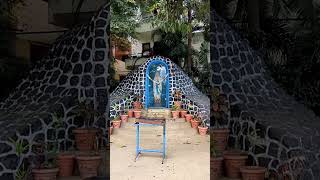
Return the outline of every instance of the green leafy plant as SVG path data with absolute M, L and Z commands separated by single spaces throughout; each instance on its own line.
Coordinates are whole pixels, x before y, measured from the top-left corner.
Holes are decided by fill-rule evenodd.
M 114 117 L 112 121 L 116 121 L 120 120 L 120 116 L 118 115 Z
M 178 110 L 178 106 L 177 105 L 173 105 L 171 109 L 173 111 L 174 111 Z
M 103 115 L 93 108 L 93 105 L 90 100 L 82 99 L 79 101 L 78 102 L 76 108 L 72 110 L 80 117 L 82 117 L 86 128 L 92 128 L 94 121 L 94 117 L 99 117 Z
M 58 113 L 54 113 L 52 114 L 53 124 L 53 128 L 57 129 L 63 127 L 64 123 L 64 118 L 57 114 Z
M 254 130 L 249 133 L 247 137 L 248 137 L 248 140 L 252 146 L 252 151 L 255 151 L 256 146 L 257 147 L 264 148 L 262 147 L 266 144 L 265 139 L 261 138 L 258 134 L 259 130 L 254 129 Z
M 35 167 L 38 169 L 47 169 L 56 168 L 57 166 L 57 159 L 56 159 L 58 152 L 57 143 L 51 143 L 41 142 L 36 144 L 35 143 L 36 148 L 35 150 L 36 158 Z
M 15 178 L 17 180 L 27 180 L 29 173 L 30 175 L 30 170 L 29 168 L 25 168 L 25 166 L 23 165 L 16 171 Z
M 29 148 L 29 144 L 25 143 L 24 143 L 22 139 L 19 139 L 15 140 L 11 138 L 9 138 L 10 142 L 13 144 L 14 144 L 16 152 L 16 154 L 19 156 L 21 156 L 23 152 L 27 150 Z
M 182 95 L 181 91 L 180 90 L 176 90 L 174 94 L 174 97 L 176 101 L 181 101 Z

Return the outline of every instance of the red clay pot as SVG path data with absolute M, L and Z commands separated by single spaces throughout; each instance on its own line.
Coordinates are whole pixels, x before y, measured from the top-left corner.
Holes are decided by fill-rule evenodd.
M 245 167 L 241 167 L 240 169 L 242 177 L 243 180 L 264 180 L 265 178 L 266 168 L 257 166 L 243 166 Z
M 248 155 L 247 154 L 240 151 L 226 151 L 223 156 L 224 158 L 226 174 L 227 177 L 234 178 L 239 178 L 241 177 L 240 168 L 245 166 L 246 165 L 246 161 L 248 157 Z
M 222 128 L 224 129 L 212 129 L 211 131 L 213 135 L 213 141 L 215 144 L 215 146 L 216 150 L 221 152 L 225 150 L 228 143 L 228 139 L 230 130 L 226 128 Z
M 180 109 L 182 105 L 181 101 L 174 101 L 174 105 L 179 109 Z
M 189 122 L 190 122 L 193 117 L 193 115 L 191 114 L 186 114 L 185 117 L 186 121 Z
M 198 126 L 198 130 L 200 135 L 205 136 L 207 133 L 208 129 L 207 125 L 206 127 Z
M 133 103 L 134 109 L 141 109 L 142 105 L 141 102 L 137 101 L 136 101 L 134 102 Z
M 81 151 L 88 151 L 93 150 L 95 142 L 96 142 L 96 135 L 98 131 L 97 129 L 91 128 L 93 129 L 87 128 L 76 128 L 78 129 L 74 129 L 73 132 L 75 136 L 75 141 L 77 149 Z
M 181 112 L 180 110 L 180 114 L 181 118 L 185 118 L 185 114 L 186 116 L 188 112 L 189 111 L 183 110 Z
M 128 110 L 128 116 L 129 118 L 133 118 L 134 114 L 134 110 Z
M 56 179 L 59 169 L 57 168 L 54 168 L 50 169 L 33 169 L 32 172 L 34 179 L 35 180 L 56 180 L 57 178 Z
M 134 117 L 136 118 L 140 118 L 141 116 L 141 111 L 134 111 Z
M 100 165 L 102 158 L 102 157 L 98 155 L 94 156 L 87 156 L 84 155 L 76 157 L 79 167 L 80 175 L 81 179 L 85 179 L 91 177 L 96 177 L 97 175 L 98 169 Z
M 172 113 L 172 118 L 177 119 L 175 118 L 179 118 L 179 113 L 181 112 L 177 111 L 171 111 Z
M 128 122 L 128 115 L 123 114 L 125 115 L 120 115 L 121 121 L 124 122 Z
M 222 175 L 223 157 L 210 157 L 210 180 L 218 180 L 221 175 Z
M 115 120 L 111 121 L 113 122 L 113 128 L 120 128 L 121 126 L 121 120 Z
M 190 123 L 191 121 L 191 127 L 195 129 L 199 126 L 200 122 L 196 120 L 192 119 L 191 119 Z
M 58 165 L 59 169 L 59 176 L 62 177 L 68 177 L 73 175 L 74 165 L 75 156 L 72 154 L 62 153 L 58 155 L 57 160 Z

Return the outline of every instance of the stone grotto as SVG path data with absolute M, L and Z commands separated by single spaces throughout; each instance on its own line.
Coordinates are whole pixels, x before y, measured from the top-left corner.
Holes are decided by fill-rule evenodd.
M 157 56 L 148 59 L 145 63 L 141 65 L 135 70 L 130 72 L 118 86 L 110 95 L 110 117 L 113 118 L 117 116 L 125 109 L 132 109 L 133 99 L 138 96 L 142 97 L 142 103 L 146 109 L 155 107 L 153 96 L 153 87 L 151 84 L 150 76 L 152 78 L 156 75 L 149 69 L 160 67 L 166 67 L 164 70 L 166 80 L 163 83 L 162 89 L 164 89 L 161 102 L 165 102 L 159 107 L 168 108 L 172 107 L 175 100 L 174 94 L 177 90 L 181 92 L 182 96 L 181 103 L 182 101 L 182 108 L 188 110 L 192 115 L 200 116 L 205 123 L 209 125 L 210 101 L 208 97 L 200 92 L 193 84 L 192 80 L 181 70 L 181 68 L 167 58 Z

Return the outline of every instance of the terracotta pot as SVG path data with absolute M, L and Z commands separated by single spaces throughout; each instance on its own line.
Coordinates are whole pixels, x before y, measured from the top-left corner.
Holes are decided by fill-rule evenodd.
M 183 110 L 181 112 L 180 110 L 180 114 L 181 118 L 185 118 L 185 114 L 186 116 L 188 112 L 189 111 Z
M 266 168 L 257 166 L 243 166 L 245 167 L 241 167 L 240 169 L 242 177 L 243 180 L 264 180 L 265 178 Z
M 246 161 L 248 157 L 248 155 L 247 154 L 240 151 L 228 151 L 223 153 L 225 154 L 223 155 L 225 164 L 226 176 L 232 178 L 240 178 L 241 176 L 240 172 L 240 168 L 246 165 Z
M 134 111 L 134 117 L 136 118 L 140 118 L 141 116 L 141 111 Z
M 195 129 L 199 126 L 200 122 L 196 120 L 192 119 L 191 119 L 190 123 L 191 121 L 191 127 Z
M 172 113 L 172 118 L 177 119 L 175 118 L 179 118 L 179 113 L 181 112 L 177 111 L 171 111 Z
M 210 180 L 218 180 L 221 175 L 222 175 L 223 157 L 210 157 Z
M 123 114 L 125 115 L 120 115 L 121 121 L 124 122 L 128 122 L 128 115 Z
M 134 111 L 132 110 L 128 110 L 128 116 L 129 118 L 133 118 L 134 114 Z
M 189 122 L 190 122 L 193 117 L 194 116 L 190 114 L 186 114 L 185 117 L 186 121 Z
M 207 133 L 208 129 L 207 125 L 206 127 L 198 126 L 199 134 L 203 136 L 205 136 Z
M 56 180 L 57 174 L 59 170 L 58 168 L 53 168 L 51 169 L 33 169 L 32 172 L 34 179 L 35 180 Z
M 174 105 L 178 107 L 178 109 L 180 109 L 182 104 L 181 101 L 174 101 Z
M 59 169 L 59 176 L 62 177 L 68 177 L 73 175 L 74 165 L 75 156 L 72 154 L 64 154 L 62 153 L 58 155 L 57 160 L 58 165 Z
M 109 127 L 109 135 L 111 135 L 113 130 L 113 126 Z
M 78 129 L 74 129 L 73 132 L 75 136 L 75 141 L 77 149 L 81 151 L 88 151 L 93 150 L 95 142 L 96 142 L 96 135 L 98 131 L 97 129 L 91 128 L 93 129 L 85 128 L 76 128 Z
M 76 157 L 78 163 L 80 174 L 81 179 L 83 179 L 91 177 L 96 177 L 97 175 L 98 169 L 100 165 L 102 158 L 102 157 L 98 155 L 94 156 L 87 156 L 84 155 Z
M 113 128 L 120 128 L 121 126 L 121 120 L 115 120 L 111 121 L 113 122 Z
M 225 150 L 228 143 L 228 139 L 230 130 L 226 128 L 222 128 L 224 129 L 212 129 L 211 131 L 213 135 L 213 142 L 215 145 L 216 150 L 220 152 L 224 151 Z
M 133 102 L 134 109 L 141 109 L 141 102 L 137 101 Z

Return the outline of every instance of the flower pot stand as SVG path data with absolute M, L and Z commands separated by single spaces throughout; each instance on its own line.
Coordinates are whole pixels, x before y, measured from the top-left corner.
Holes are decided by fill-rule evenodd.
M 163 163 L 165 158 L 166 152 L 165 154 L 166 146 L 166 122 L 165 118 L 140 118 L 138 119 L 137 119 L 135 124 L 134 124 L 136 127 L 136 154 L 135 161 L 137 160 L 139 156 L 142 152 L 155 153 L 161 153 L 162 155 L 162 165 Z M 163 128 L 163 138 L 162 149 L 144 149 L 140 147 L 140 126 L 162 126 Z

